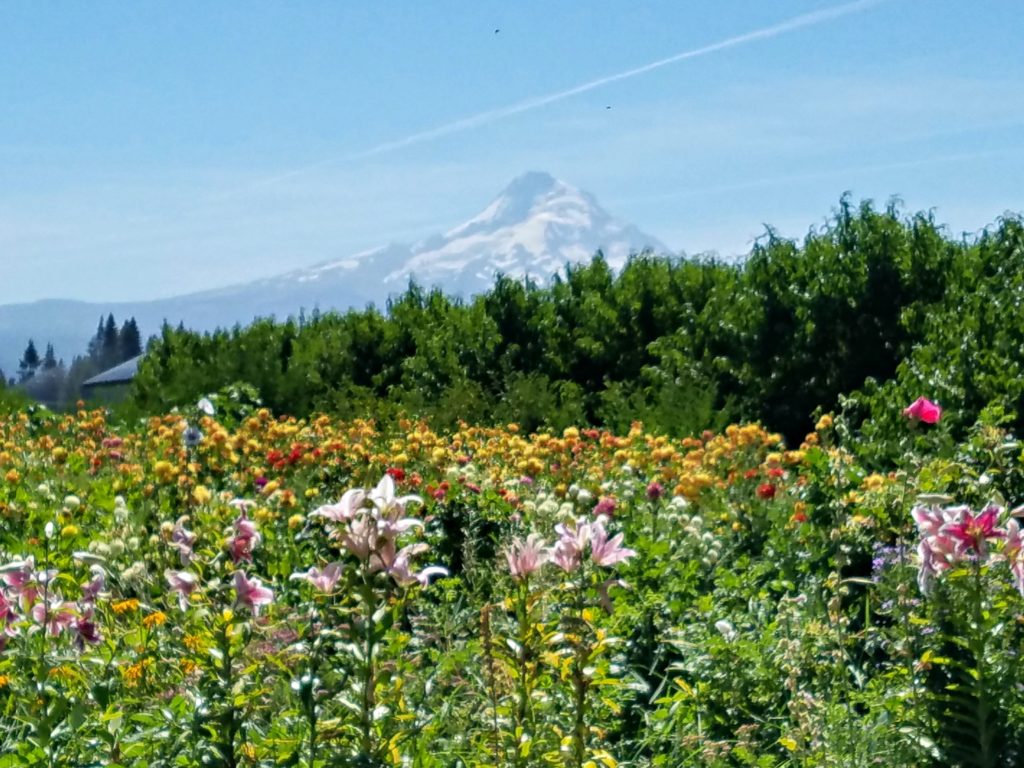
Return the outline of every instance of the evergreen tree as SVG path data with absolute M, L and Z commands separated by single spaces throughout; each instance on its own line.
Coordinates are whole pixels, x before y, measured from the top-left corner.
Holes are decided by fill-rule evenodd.
M 24 382 L 33 377 L 40 365 L 40 358 L 33 340 L 30 339 L 23 356 L 19 363 L 19 381 Z
M 119 347 L 119 335 L 117 326 L 113 315 L 109 314 L 104 325 L 103 331 L 101 351 L 101 360 L 104 368 L 112 367 L 118 363 Z
M 118 362 L 127 361 L 142 354 L 142 346 L 141 335 L 136 320 L 132 317 L 124 322 L 119 333 L 120 360 Z
M 42 369 L 45 371 L 49 371 L 54 369 L 58 366 L 58 362 L 55 356 L 55 352 L 52 343 L 48 343 L 46 349 L 42 363 Z
M 87 349 L 88 356 L 95 361 L 99 362 L 101 358 L 102 352 L 105 324 L 102 315 L 99 320 L 96 333 L 89 343 Z

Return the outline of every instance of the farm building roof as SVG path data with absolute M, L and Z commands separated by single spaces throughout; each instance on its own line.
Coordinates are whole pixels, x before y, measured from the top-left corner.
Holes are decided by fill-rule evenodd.
M 98 374 L 84 382 L 83 386 L 88 387 L 110 386 L 128 383 L 133 380 L 137 372 L 142 355 L 130 359 L 116 366 Z

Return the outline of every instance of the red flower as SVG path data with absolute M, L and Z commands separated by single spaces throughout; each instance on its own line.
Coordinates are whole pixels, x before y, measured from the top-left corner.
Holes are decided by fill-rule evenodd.
M 750 480 L 756 478 L 758 474 L 758 470 L 752 468 L 744 471 L 744 479 Z
M 756 492 L 758 497 L 764 500 L 769 500 L 774 499 L 776 492 L 776 487 L 774 484 L 765 482 L 759 485 Z
M 794 512 L 790 519 L 792 522 L 803 523 L 807 522 L 808 518 L 805 512 L 801 511 L 796 511 L 798 512 Z
M 399 467 L 391 467 L 386 470 L 386 474 L 392 477 L 395 482 L 402 482 L 405 478 L 406 475 L 404 470 Z

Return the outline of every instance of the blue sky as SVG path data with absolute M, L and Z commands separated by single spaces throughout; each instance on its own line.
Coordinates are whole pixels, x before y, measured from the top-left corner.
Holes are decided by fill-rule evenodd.
M 767 223 L 796 238 L 824 220 L 844 190 L 882 202 L 898 194 L 911 210 L 930 209 L 955 232 L 978 230 L 1008 210 L 1024 212 L 1024 57 L 1020 0 L 888 0 L 850 5 L 807 0 L 628 1 L 296 2 L 179 2 L 6 3 L 0 12 L 0 303 L 56 297 L 108 300 L 160 297 L 270 275 L 396 240 L 410 240 L 455 225 L 477 213 L 511 178 L 527 170 L 544 170 L 593 193 L 606 208 L 679 250 L 743 254 Z M 846 12 L 667 65 L 532 108 L 402 143 L 406 139 L 446 126 L 838 6 Z

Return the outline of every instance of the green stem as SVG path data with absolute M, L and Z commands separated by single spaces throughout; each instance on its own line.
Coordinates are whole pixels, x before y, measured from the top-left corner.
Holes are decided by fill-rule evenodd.
M 309 736 L 308 743 L 310 768 L 315 768 L 317 751 L 317 719 L 315 695 L 315 682 L 319 664 L 318 655 L 319 649 L 315 629 L 316 610 L 314 606 L 310 614 L 310 632 L 311 652 L 308 672 L 309 678 L 309 687 L 306 704 L 309 727 Z
M 374 752 L 373 721 L 372 715 L 375 705 L 374 631 L 375 625 L 374 617 L 376 610 L 376 598 L 371 581 L 372 577 L 364 567 L 363 575 L 364 583 L 364 598 L 366 609 L 364 625 L 364 654 L 365 659 L 361 717 L 362 749 L 364 756 L 371 757 Z
M 223 694 L 225 698 L 226 709 L 223 717 L 224 728 L 220 750 L 224 758 L 226 768 L 237 768 L 237 759 L 235 753 L 235 739 L 237 727 L 231 681 L 232 675 L 232 663 L 229 632 L 230 622 L 224 624 L 221 633 L 221 641 L 222 661 L 220 673 Z
M 581 562 L 579 569 L 579 583 L 577 587 L 576 603 L 575 607 L 579 622 L 579 634 L 573 667 L 574 701 L 573 755 L 575 768 L 581 768 L 586 760 L 587 733 L 588 731 L 586 722 L 588 685 L 584 671 L 590 652 L 585 634 L 589 628 L 585 617 L 587 584 L 585 562 Z

